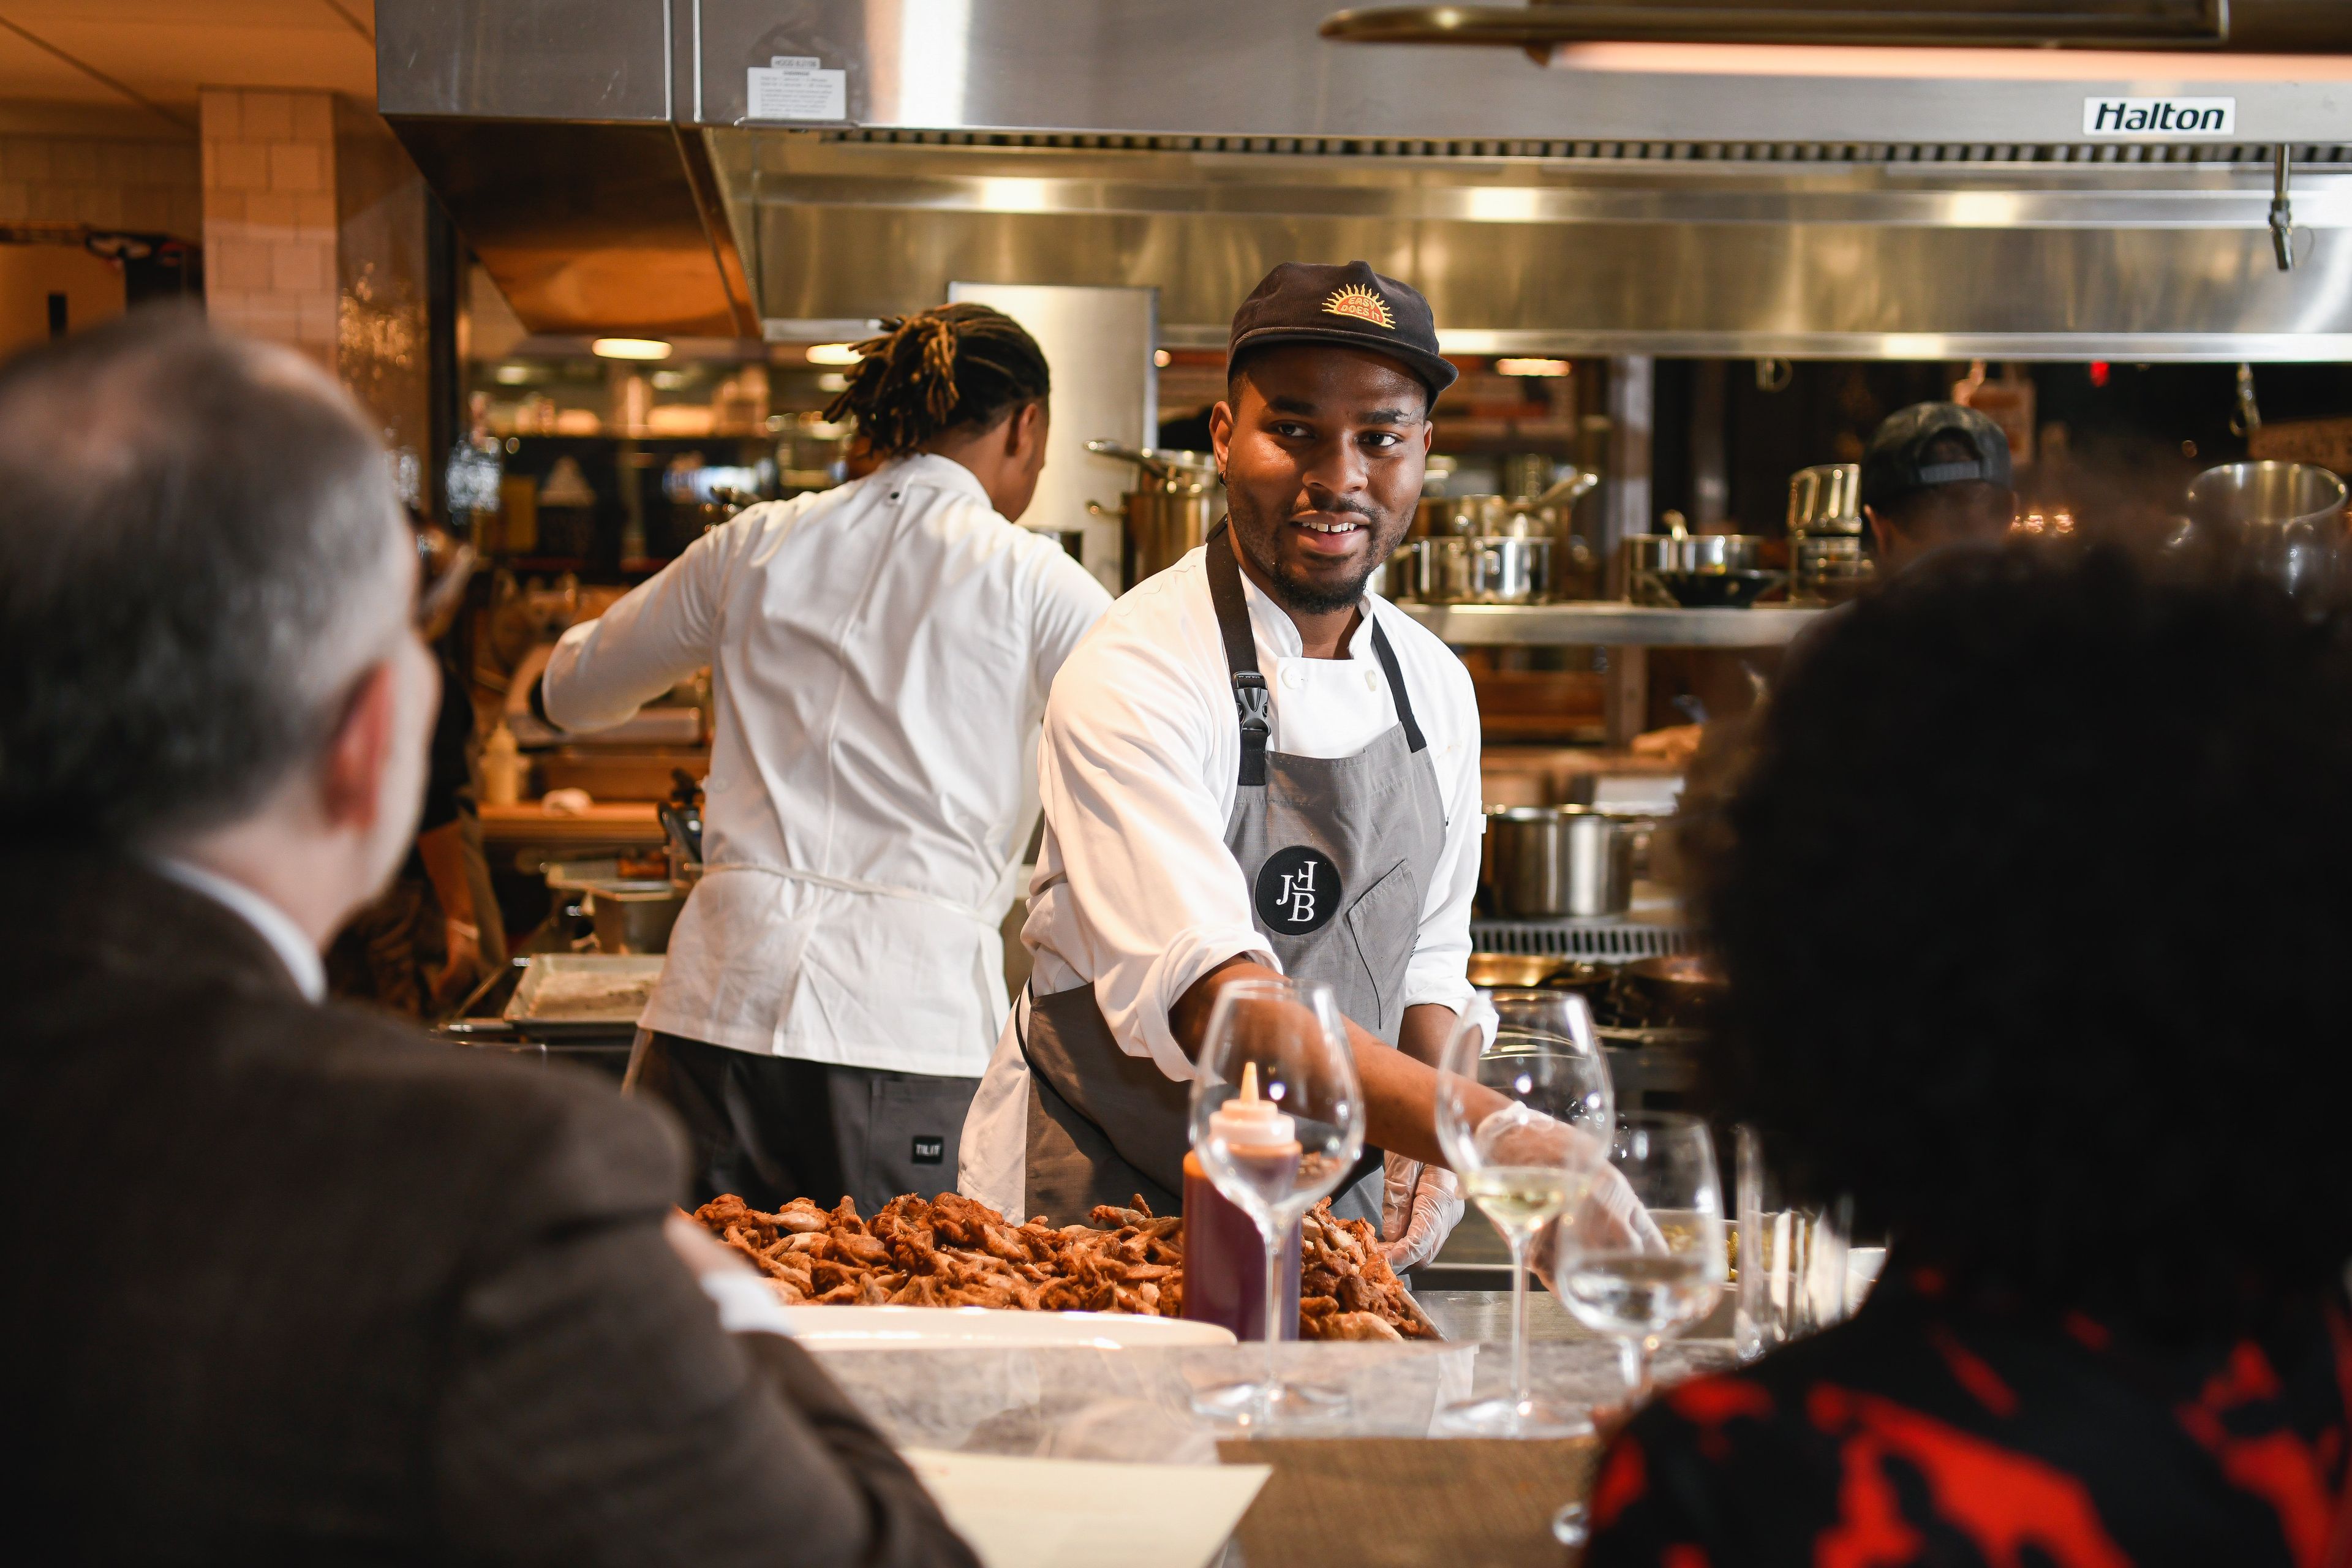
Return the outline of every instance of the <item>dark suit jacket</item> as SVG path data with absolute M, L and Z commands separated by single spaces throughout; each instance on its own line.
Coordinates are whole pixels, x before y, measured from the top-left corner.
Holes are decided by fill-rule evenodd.
M 0 1467 L 0 1517 L 18 1561 L 408 1563 L 966 1564 L 971 1561 L 909 1473 L 802 1350 L 772 1335 L 730 1336 L 659 1231 L 686 1179 L 681 1141 L 667 1119 L 586 1075 L 486 1058 L 358 1012 L 308 1005 L 264 941 L 233 912 L 123 859 L 0 847 L 0 1404 L 16 1458 Z

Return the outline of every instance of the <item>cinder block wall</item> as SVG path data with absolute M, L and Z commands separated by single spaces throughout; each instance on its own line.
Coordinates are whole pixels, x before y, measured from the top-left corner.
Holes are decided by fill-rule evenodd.
M 0 222 L 55 222 L 86 224 L 95 227 L 163 234 L 194 242 L 203 237 L 205 210 L 197 142 L 185 140 L 112 138 L 0 130 Z
M 332 93 L 215 88 L 201 93 L 202 196 L 207 310 L 224 327 L 299 347 L 331 371 L 336 369 L 338 215 L 334 185 L 336 119 Z

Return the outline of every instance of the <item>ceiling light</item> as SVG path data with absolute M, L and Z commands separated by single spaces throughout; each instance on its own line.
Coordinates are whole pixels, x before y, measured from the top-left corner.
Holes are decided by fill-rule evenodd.
M 1507 357 L 1496 359 L 1493 367 L 1496 374 L 1515 377 L 1566 377 L 1571 374 L 1572 366 L 1568 360 L 1549 358 Z
M 600 358 L 633 361 L 659 361 L 667 359 L 672 353 L 671 345 L 665 340 L 619 337 L 605 337 L 593 340 L 590 345 L 591 352 Z
M 848 385 L 847 376 L 838 373 L 827 373 L 817 377 L 817 386 L 820 391 L 832 392 L 845 391 Z
M 855 347 L 845 342 L 812 345 L 806 352 L 806 361 L 814 365 L 856 365 L 862 358 Z
M 1172 363 L 1172 354 L 1165 349 L 1154 350 L 1153 362 L 1157 368 L 1168 368 Z
M 498 384 L 505 385 L 527 384 L 531 380 L 531 373 L 529 367 L 516 363 L 506 363 L 499 365 L 494 374 L 494 379 Z

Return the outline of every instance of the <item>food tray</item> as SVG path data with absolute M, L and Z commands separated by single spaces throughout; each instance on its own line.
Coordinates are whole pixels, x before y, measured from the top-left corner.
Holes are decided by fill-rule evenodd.
M 532 954 L 502 1016 L 527 1038 L 552 1043 L 609 1037 L 635 1030 L 666 961 L 661 955 L 558 954 Z

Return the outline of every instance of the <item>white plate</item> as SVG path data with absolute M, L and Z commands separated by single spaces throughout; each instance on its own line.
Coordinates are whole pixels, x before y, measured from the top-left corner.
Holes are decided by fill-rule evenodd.
M 1005 1457 L 909 1449 L 903 1456 L 986 1568 L 1208 1568 L 1272 1471 L 1270 1466 L 1139 1464 Z
M 795 1337 L 814 1350 L 883 1349 L 953 1345 L 1082 1346 L 1108 1349 L 1230 1345 L 1237 1342 L 1231 1331 L 1213 1324 L 1131 1314 L 1071 1311 L 1030 1311 L 968 1307 L 804 1305 L 782 1309 Z

